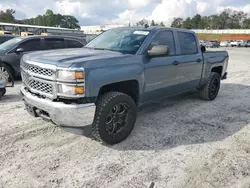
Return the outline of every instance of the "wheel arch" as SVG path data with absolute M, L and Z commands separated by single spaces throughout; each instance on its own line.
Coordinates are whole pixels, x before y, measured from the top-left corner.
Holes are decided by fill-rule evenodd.
M 139 81 L 134 79 L 130 80 L 129 80 L 117 82 L 105 85 L 104 85 L 100 88 L 98 93 L 98 97 L 102 96 L 103 94 L 108 92 L 115 91 L 127 94 L 128 95 L 134 100 L 137 105 L 138 105 L 139 101 L 140 91 L 139 85 Z
M 211 72 L 217 72 L 218 74 L 222 75 L 223 67 L 221 64 L 220 66 L 216 66 L 211 69 Z

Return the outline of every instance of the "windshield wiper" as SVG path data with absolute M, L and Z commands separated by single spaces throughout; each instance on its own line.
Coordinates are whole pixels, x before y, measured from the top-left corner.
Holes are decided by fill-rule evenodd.
M 98 50 L 106 50 L 108 49 L 102 48 L 93 48 L 91 49 Z
M 105 48 L 101 48 L 91 47 L 83 47 L 86 48 L 93 50 L 101 50 L 110 51 L 119 52 L 125 54 L 134 54 L 134 52 L 119 50 Z
M 88 47 L 84 47 L 86 48 L 94 50 L 100 50 L 113 51 L 119 52 L 119 50 L 110 49 L 104 48 Z
M 83 47 L 86 48 L 93 50 L 107 50 L 105 48 L 101 48 L 89 47 Z

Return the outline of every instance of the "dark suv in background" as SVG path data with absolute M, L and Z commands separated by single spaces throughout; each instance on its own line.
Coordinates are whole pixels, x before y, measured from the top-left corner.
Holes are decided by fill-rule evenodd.
M 7 68 L 14 78 L 20 78 L 20 60 L 24 54 L 36 51 L 49 50 L 57 49 L 72 48 L 81 48 L 86 45 L 86 41 L 84 39 L 80 38 L 73 37 L 59 36 L 30 36 L 26 37 L 17 37 L 10 40 L 0 45 L 0 60 L 5 66 Z
M 245 44 L 245 47 L 248 47 L 246 48 L 250 47 L 250 40 L 247 40 Z

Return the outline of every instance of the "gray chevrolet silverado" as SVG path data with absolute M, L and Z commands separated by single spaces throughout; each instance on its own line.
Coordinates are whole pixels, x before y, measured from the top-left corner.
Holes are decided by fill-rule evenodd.
M 79 126 L 92 125 L 92 135 L 97 140 L 109 144 L 116 144 L 127 138 L 135 125 L 137 113 L 137 107 L 156 99 L 164 98 L 196 89 L 200 94 L 201 99 L 211 101 L 215 99 L 220 89 L 220 81 L 227 78 L 228 55 L 227 51 L 207 52 L 204 47 L 200 47 L 196 35 L 192 31 L 172 28 L 159 28 L 128 27 L 109 30 L 100 35 L 83 48 L 37 52 L 24 55 L 21 61 L 21 72 L 23 83 L 21 90 L 27 111 L 35 117 L 40 117 L 61 126 Z

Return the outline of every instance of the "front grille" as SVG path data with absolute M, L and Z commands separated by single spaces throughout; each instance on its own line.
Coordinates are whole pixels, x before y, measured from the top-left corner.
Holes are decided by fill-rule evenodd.
M 32 65 L 25 62 L 22 62 L 22 66 L 24 70 L 29 71 L 33 73 L 45 76 L 49 76 L 49 77 L 53 75 L 53 71 L 48 69 L 37 67 Z
M 49 83 L 47 83 L 33 79 L 24 73 L 21 74 L 23 83 L 30 89 L 32 89 L 39 92 L 46 94 L 53 95 L 53 85 Z

